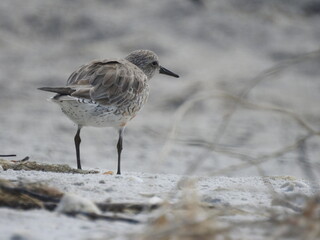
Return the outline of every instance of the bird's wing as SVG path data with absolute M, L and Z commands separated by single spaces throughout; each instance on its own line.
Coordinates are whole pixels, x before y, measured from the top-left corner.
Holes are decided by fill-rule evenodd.
M 76 97 L 91 99 L 103 105 L 118 105 L 127 103 L 136 98 L 137 95 L 142 92 L 145 87 L 147 79 L 146 75 L 136 66 L 124 60 L 105 60 L 103 61 L 95 61 L 81 67 L 71 74 L 67 82 L 67 86 L 77 90 L 69 95 Z

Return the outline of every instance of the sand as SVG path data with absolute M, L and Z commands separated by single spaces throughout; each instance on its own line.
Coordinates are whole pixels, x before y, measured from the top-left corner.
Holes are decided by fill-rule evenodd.
M 218 196 L 228 204 L 269 208 L 272 198 L 261 182 L 262 177 L 280 176 L 271 183 L 281 192 L 286 192 L 286 187 L 280 188 L 287 183 L 308 197 L 311 193 L 309 181 L 319 179 L 319 88 L 319 53 L 320 19 L 316 2 L 291 0 L 289 4 L 272 1 L 259 2 L 250 0 L 232 1 L 163 1 L 156 3 L 143 0 L 125 1 L 77 1 L 63 0 L 53 1 L 31 0 L 22 7 L 19 0 L 5 0 L 0 2 L 0 138 L 1 154 L 17 154 L 16 160 L 28 156 L 39 163 L 76 165 L 73 138 L 77 127 L 63 115 L 58 106 L 46 100 L 53 95 L 36 90 L 40 87 L 64 85 L 69 75 L 80 65 L 95 59 L 126 56 L 130 51 L 143 48 L 155 51 L 159 55 L 160 64 L 182 76 L 178 79 L 159 75 L 152 79 L 149 102 L 127 128 L 125 133 L 122 166 L 123 176 L 93 175 L 89 176 L 41 172 L 2 171 L 0 177 L 8 179 L 24 178 L 29 181 L 40 180 L 60 189 L 96 201 L 103 201 L 110 198 L 114 201 L 149 201 L 141 192 L 147 192 L 164 200 L 183 174 L 193 175 L 200 185 L 200 198 Z M 44 235 L 49 239 L 94 239 L 103 236 L 122 240 L 127 233 L 139 232 L 146 224 L 132 228 L 123 223 L 94 222 L 73 218 L 43 210 L 22 211 L 0 208 L 1 219 L 0 230 L 4 239 L 9 239 L 16 233 L 21 233 L 27 239 L 43 239 Z M 117 133 L 116 129 L 84 128 L 82 132 L 81 154 L 83 168 L 103 172 L 116 170 L 116 151 Z M 225 128 L 217 142 L 218 133 L 230 112 L 234 112 Z M 244 92 L 244 102 L 235 105 L 233 100 Z M 215 190 L 219 188 L 226 189 L 221 197 Z M 289 175 L 293 180 L 282 180 Z

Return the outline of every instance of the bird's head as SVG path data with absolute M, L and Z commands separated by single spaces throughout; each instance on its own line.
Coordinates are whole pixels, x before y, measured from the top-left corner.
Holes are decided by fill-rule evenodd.
M 139 67 L 146 75 L 150 80 L 158 70 L 160 74 L 164 74 L 178 78 L 179 77 L 178 75 L 163 67 L 159 64 L 159 60 L 157 55 L 153 52 L 149 50 L 137 50 L 132 52 L 126 57 L 126 61 L 127 60 Z

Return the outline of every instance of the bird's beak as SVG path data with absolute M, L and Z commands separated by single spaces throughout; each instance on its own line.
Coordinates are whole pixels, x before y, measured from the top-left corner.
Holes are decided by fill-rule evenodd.
M 179 75 L 176 74 L 161 66 L 160 67 L 159 73 L 162 74 L 168 75 L 171 76 L 178 78 L 179 78 Z

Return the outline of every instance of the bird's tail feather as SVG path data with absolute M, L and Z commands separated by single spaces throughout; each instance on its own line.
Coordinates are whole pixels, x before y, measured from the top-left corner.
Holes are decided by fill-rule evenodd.
M 63 95 L 70 95 L 74 92 L 76 91 L 76 90 L 69 87 L 42 87 L 37 89 L 39 89 L 39 90 L 51 92 L 56 93 Z

